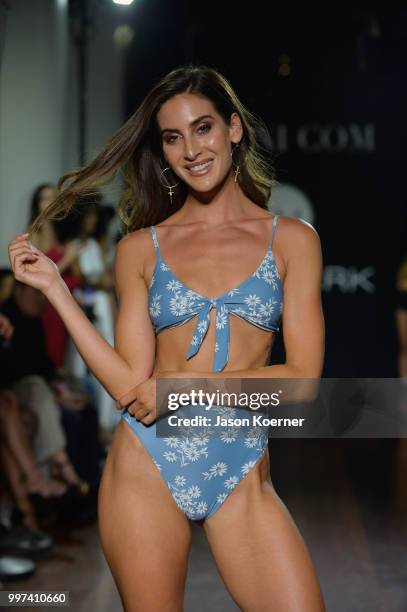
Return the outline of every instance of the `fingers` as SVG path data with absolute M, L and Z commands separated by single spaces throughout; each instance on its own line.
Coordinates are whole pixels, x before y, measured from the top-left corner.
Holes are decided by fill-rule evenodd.
M 29 249 L 24 249 L 14 254 L 13 259 L 14 262 L 19 264 L 23 263 L 28 259 L 32 260 L 34 259 L 38 259 L 39 255 Z
M 22 235 L 17 237 L 17 238 L 9 243 L 8 252 L 11 261 L 11 256 L 22 251 L 24 249 L 28 249 L 32 252 L 39 254 L 42 252 L 35 247 L 32 243 L 30 243 L 26 235 Z
M 141 420 L 148 416 L 150 414 L 148 410 L 144 409 L 139 409 L 134 415 L 136 419 L 137 420 Z
M 10 242 L 8 250 L 9 259 L 14 272 L 16 267 L 17 261 L 17 257 L 20 256 L 26 255 L 29 260 L 33 261 L 33 254 L 36 258 L 40 256 L 40 251 L 29 242 L 27 238 L 28 234 L 18 235 L 14 240 Z
M 142 419 L 143 424 L 148 425 L 152 424 L 155 420 L 156 420 L 154 415 L 151 412 L 149 415 Z
M 11 252 L 11 256 L 10 259 L 14 259 L 18 256 L 20 256 L 24 254 L 31 255 L 29 256 L 34 255 L 39 258 L 40 253 L 34 248 L 32 247 L 23 246 L 16 248 Z
M 28 239 L 29 233 L 25 233 L 27 234 L 22 234 L 15 237 L 16 238 L 9 242 L 9 250 L 18 245 L 24 242 L 28 242 Z
M 135 392 L 136 388 L 135 386 L 134 388 L 129 391 L 117 400 L 116 404 L 117 404 L 118 408 L 124 408 L 126 407 L 137 400 L 137 396 Z
M 138 419 L 139 419 L 149 413 L 145 406 L 140 405 L 136 402 L 133 402 L 127 406 L 127 410 L 130 414 Z
M 22 268 L 23 264 L 29 261 L 33 262 L 39 258 L 39 254 L 34 252 L 29 248 L 25 248 L 18 251 L 17 253 L 13 254 L 12 261 L 11 261 L 14 273 L 18 270 Z
M 24 248 L 28 248 L 34 251 L 39 253 L 40 251 L 31 243 L 26 239 L 22 240 L 20 240 L 16 242 L 10 243 L 9 248 L 9 253 L 19 252 L 18 251 Z
M 146 418 L 150 419 L 151 415 L 154 418 L 149 422 L 153 422 L 155 419 L 152 409 L 151 411 L 148 407 L 142 405 L 138 405 L 137 402 L 132 402 L 127 408 L 128 413 L 136 418 L 136 420 L 146 423 Z

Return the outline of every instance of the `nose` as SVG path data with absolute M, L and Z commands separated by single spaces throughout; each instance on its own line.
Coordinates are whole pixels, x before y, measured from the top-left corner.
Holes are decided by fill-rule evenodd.
M 191 137 L 188 136 L 184 138 L 184 157 L 189 161 L 194 161 L 197 157 L 199 155 L 200 151 L 199 143 L 196 141 Z

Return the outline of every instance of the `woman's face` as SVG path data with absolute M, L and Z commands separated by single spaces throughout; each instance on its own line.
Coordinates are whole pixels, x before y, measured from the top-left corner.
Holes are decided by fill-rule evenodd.
M 210 100 L 194 94 L 183 93 L 175 96 L 163 104 L 157 115 L 157 120 L 161 135 L 161 139 L 164 156 L 172 170 L 191 188 L 200 192 L 210 191 L 222 182 L 231 170 L 232 161 L 231 156 L 231 150 L 233 143 L 239 143 L 243 135 L 240 117 L 236 112 L 231 115 L 231 124 L 227 125 L 222 116 L 218 114 Z
M 94 232 L 96 228 L 98 221 L 98 215 L 96 211 L 92 210 L 91 210 L 83 217 L 82 228 L 83 232 L 87 234 L 88 235 Z
M 39 212 L 43 212 L 56 198 L 58 195 L 58 191 L 56 187 L 46 187 L 41 190 L 39 204 Z

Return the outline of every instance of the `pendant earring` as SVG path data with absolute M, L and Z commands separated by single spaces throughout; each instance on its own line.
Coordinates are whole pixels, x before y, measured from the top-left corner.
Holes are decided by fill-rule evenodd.
M 168 166 L 161 171 L 159 180 L 160 180 L 161 185 L 166 189 L 168 194 L 170 197 L 170 202 L 172 206 L 172 197 L 175 189 L 179 184 L 179 182 L 177 182 L 173 185 L 169 185 L 166 181 L 165 184 L 162 179 L 166 180 L 167 182 L 166 176 L 165 178 L 164 173 L 170 169 Z
M 235 150 L 240 148 L 240 144 L 236 144 L 232 149 L 231 151 L 232 165 L 235 166 L 235 173 L 234 182 L 237 183 L 237 180 L 240 173 L 240 168 L 239 164 L 235 164 L 235 163 L 233 159 L 233 154 Z

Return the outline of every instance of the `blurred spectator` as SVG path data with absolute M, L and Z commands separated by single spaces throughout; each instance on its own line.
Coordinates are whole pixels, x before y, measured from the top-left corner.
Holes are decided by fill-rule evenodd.
M 76 210 L 78 215 L 77 243 L 83 246 L 78 256 L 79 268 L 84 281 L 81 287 L 75 289 L 74 294 L 105 339 L 113 346 L 114 342 L 114 313 L 112 301 L 114 286 L 113 274 L 111 268 L 107 263 L 102 248 L 96 238 L 98 231 L 102 237 L 106 232 L 107 226 L 103 219 L 101 202 L 102 198 L 100 194 L 96 192 L 82 194 L 78 199 Z M 108 441 L 118 419 L 118 414 L 115 402 L 95 377 L 89 373 L 85 364 L 72 341 L 70 341 L 66 361 L 66 369 L 78 377 L 83 379 L 87 376 L 95 391 L 95 398 L 98 408 L 100 428 Z
M 38 528 L 36 512 L 32 502 L 42 503 L 54 496 L 60 496 L 67 492 L 67 486 L 60 482 L 49 479 L 43 474 L 36 464 L 32 446 L 32 439 L 35 433 L 36 425 L 36 419 L 31 418 L 35 415 L 29 410 L 23 409 L 16 394 L 12 390 L 2 389 L 0 393 L 0 462 L 13 496 L 14 502 L 22 514 L 24 525 L 32 529 Z
M 64 224 L 49 220 L 45 220 L 41 226 L 39 231 L 31 237 L 31 242 L 56 263 L 64 280 L 71 292 L 82 283 L 78 262 L 78 256 L 82 246 L 75 241 L 67 241 L 62 231 Z M 46 337 L 46 347 L 55 367 L 63 367 L 69 336 L 64 324 L 58 313 L 51 304 L 47 303 L 42 315 L 42 319 Z M 58 194 L 57 188 L 51 184 L 43 184 L 36 188 L 32 196 L 30 216 L 30 226 L 38 215 L 54 201 Z
M 28 495 L 35 494 L 46 497 L 63 494 L 67 488 L 56 482 L 46 479 L 36 465 L 30 441 L 30 437 L 34 432 L 36 425 L 33 413 L 29 411 L 22 412 L 20 408 L 18 398 L 12 391 L 2 388 L 0 392 L 0 454 L 1 462 L 14 494 L 17 505 L 21 502 L 29 505 Z M 9 342 L 14 332 L 14 328 L 7 318 L 0 314 L 0 336 L 3 340 L 3 344 Z M 35 517 L 32 517 L 31 526 L 35 526 Z
M 99 476 L 100 449 L 98 439 L 97 413 L 84 390 L 72 389 L 62 377 L 58 376 L 45 348 L 45 338 L 40 318 L 47 300 L 41 292 L 17 281 L 13 294 L 0 308 L 14 326 L 14 333 L 8 344 L 0 349 L 0 383 L 14 391 L 22 405 L 27 407 L 35 413 L 38 422 L 34 450 L 37 464 L 47 464 L 53 477 L 58 478 L 73 486 L 82 486 L 81 479 L 87 477 L 97 480 Z M 78 475 L 77 466 L 72 464 L 74 455 L 80 460 L 82 474 Z M 71 461 L 67 451 L 70 444 L 72 452 Z

